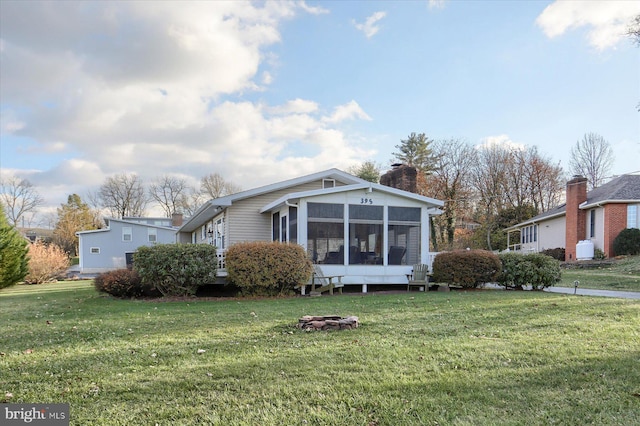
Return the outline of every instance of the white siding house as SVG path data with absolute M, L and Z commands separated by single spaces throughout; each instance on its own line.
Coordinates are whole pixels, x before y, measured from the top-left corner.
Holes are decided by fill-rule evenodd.
M 229 246 L 239 242 L 252 241 L 278 241 L 301 245 L 305 249 L 317 272 L 325 276 L 341 276 L 345 285 L 361 285 L 365 293 L 369 284 L 406 284 L 414 264 L 431 264 L 432 257 L 429 252 L 429 216 L 440 214 L 441 201 L 383 185 L 369 182 L 336 169 L 325 171 L 211 200 L 203 206 L 179 228 L 177 240 L 183 242 L 215 244 L 219 253 L 219 274 L 225 276 L 224 253 Z

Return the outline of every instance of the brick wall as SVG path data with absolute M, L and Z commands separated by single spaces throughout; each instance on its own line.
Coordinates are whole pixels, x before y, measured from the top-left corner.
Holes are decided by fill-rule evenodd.
M 380 177 L 380 183 L 383 185 L 414 193 L 418 193 L 417 186 L 417 171 L 415 167 L 404 165 L 395 166 L 395 167 Z
M 604 233 L 603 250 L 608 258 L 616 255 L 613 249 L 613 242 L 622 230 L 626 228 L 627 222 L 627 204 L 608 204 L 604 206 Z
M 566 232 L 565 239 L 566 261 L 576 261 L 576 244 L 580 241 L 586 239 L 586 211 L 579 209 L 579 205 L 587 200 L 587 179 L 583 177 L 579 176 L 567 182 L 566 193 Z

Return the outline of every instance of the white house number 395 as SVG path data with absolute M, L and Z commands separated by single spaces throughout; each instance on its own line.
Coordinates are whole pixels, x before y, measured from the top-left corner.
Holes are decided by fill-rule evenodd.
M 373 199 L 369 198 L 361 198 L 361 204 L 373 204 Z

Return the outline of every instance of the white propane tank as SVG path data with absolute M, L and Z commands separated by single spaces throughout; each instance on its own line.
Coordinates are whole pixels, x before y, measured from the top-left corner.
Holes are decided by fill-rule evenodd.
M 581 240 L 576 245 L 576 260 L 592 260 L 594 257 L 594 245 L 592 241 L 588 240 Z

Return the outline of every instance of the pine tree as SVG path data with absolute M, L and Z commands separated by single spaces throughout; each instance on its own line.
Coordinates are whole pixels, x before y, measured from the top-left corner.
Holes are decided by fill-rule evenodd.
M 409 135 L 408 139 L 404 140 L 401 140 L 401 144 L 395 146 L 400 151 L 393 153 L 394 157 L 399 161 L 409 166 L 413 166 L 419 171 L 425 174 L 428 174 L 434 170 L 435 159 L 430 146 L 433 140 L 428 139 L 424 133 L 417 134 L 414 132 Z
M 4 208 L 0 204 L 0 289 L 11 286 L 23 280 L 28 272 L 28 242 L 17 230 L 17 229 L 9 224 L 5 215 Z

